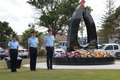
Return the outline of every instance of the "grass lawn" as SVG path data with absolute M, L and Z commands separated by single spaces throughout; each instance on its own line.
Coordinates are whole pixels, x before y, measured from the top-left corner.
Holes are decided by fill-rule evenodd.
M 119 59 L 117 60 L 115 61 L 119 61 L 120 63 L 120 59 Z
M 55 69 L 54 70 L 40 69 L 36 69 L 38 70 L 33 72 L 29 70 L 29 68 L 20 67 L 22 68 L 17 70 L 19 71 L 16 73 L 11 73 L 9 68 L 8 70 L 6 67 L 6 63 L 4 62 L 0 62 L 0 80 L 120 80 L 119 74 L 120 76 L 120 70 L 62 70 L 64 69 L 59 70 Z M 22 65 L 27 64 L 30 62 L 28 61 L 24 61 L 23 60 Z M 43 61 L 37 61 L 40 62 L 45 62 Z

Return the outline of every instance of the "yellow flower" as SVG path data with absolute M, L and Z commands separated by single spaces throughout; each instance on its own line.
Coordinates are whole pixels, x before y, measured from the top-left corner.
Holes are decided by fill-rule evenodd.
M 107 57 L 107 55 L 104 55 L 104 57 Z

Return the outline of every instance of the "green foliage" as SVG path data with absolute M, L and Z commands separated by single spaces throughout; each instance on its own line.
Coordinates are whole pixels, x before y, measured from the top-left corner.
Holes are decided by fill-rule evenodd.
M 120 27 L 120 5 L 116 10 L 114 14 L 112 16 L 113 23 L 117 29 L 118 28 Z
M 38 36 L 39 41 L 38 48 L 40 49 L 42 46 L 44 42 L 44 38 L 43 40 L 42 35 Z
M 28 48 L 28 39 L 32 36 L 31 33 L 31 32 L 34 28 L 35 27 L 30 27 L 30 28 L 24 31 L 22 35 L 22 39 L 20 43 L 20 44 L 26 48 Z M 43 44 L 43 38 L 41 37 L 42 35 L 42 33 L 36 32 L 36 37 L 38 38 L 39 42 L 38 48 L 39 47 L 40 48 Z
M 115 38 L 111 35 L 114 35 L 119 34 L 120 30 L 119 28 L 120 24 L 119 21 L 120 23 L 120 13 L 119 15 L 120 11 L 120 6 L 115 10 L 116 11 L 107 18 L 106 19 L 104 23 L 103 25 L 102 23 L 102 28 L 100 31 L 99 29 L 98 36 L 103 37 L 104 42 L 103 40 L 103 42 L 107 43 L 108 41 L 108 36 L 111 38 Z M 119 39 L 120 39 L 120 37 L 115 37 Z
M 45 56 L 45 50 L 43 49 L 38 51 L 38 56 Z
M 68 25 L 69 25 L 70 19 L 74 11 L 79 4 L 80 6 L 79 0 L 29 0 L 28 3 L 36 8 L 39 12 L 40 9 L 42 14 L 39 18 L 39 22 L 40 20 L 39 25 L 42 26 L 43 26 L 47 28 L 52 28 L 53 30 L 53 34 L 54 36 L 59 32 L 63 33 L 62 34 L 66 33 Z M 91 12 L 92 10 L 89 6 L 85 7 Z M 84 2 L 85 4 L 85 1 Z
M 30 71 L 29 68 L 23 67 L 23 65 L 31 63 L 28 61 L 30 60 L 26 61 L 28 60 L 23 60 L 21 65 L 21 69 L 17 69 L 18 72 L 16 73 L 11 73 L 9 68 L 8 70 L 6 65 L 7 64 L 3 61 L 0 62 L 0 79 L 2 80 L 6 80 L 4 79 L 9 80 L 74 80 L 72 79 L 77 80 L 120 80 L 119 75 L 120 71 L 119 69 L 113 70 L 109 70 L 111 69 L 107 70 L 108 69 L 104 70 L 100 70 L 102 69 L 97 70 L 95 69 L 96 70 L 80 69 L 59 69 L 49 70 L 37 68 L 37 71 Z M 37 60 L 38 63 L 42 63 L 44 62 L 45 64 L 45 60 L 43 61 L 44 60 L 40 61 L 42 60 Z M 110 66 L 109 64 L 108 66 Z
M 58 43 L 60 41 L 57 39 L 55 39 L 55 43 Z
M 103 14 L 102 20 L 102 24 L 101 28 L 103 28 L 98 32 L 98 36 L 103 38 L 103 42 L 106 43 L 108 43 L 108 38 L 113 38 L 112 34 L 113 35 L 114 35 L 118 33 L 116 27 L 116 21 L 114 20 L 116 20 L 115 16 L 115 12 L 114 7 L 115 9 L 114 4 L 114 0 L 107 0 L 106 3 L 106 11 L 104 16 Z
M 13 33 L 15 33 L 13 30 L 9 25 L 9 23 L 4 21 L 5 22 L 1 22 L 0 20 L 0 40 L 1 42 L 8 41 L 9 41 Z

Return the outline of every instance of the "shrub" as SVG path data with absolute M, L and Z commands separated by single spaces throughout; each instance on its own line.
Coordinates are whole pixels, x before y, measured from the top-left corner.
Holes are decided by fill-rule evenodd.
M 55 43 L 58 43 L 60 41 L 57 39 L 55 39 Z
M 43 49 L 38 51 L 38 56 L 45 56 L 45 50 Z

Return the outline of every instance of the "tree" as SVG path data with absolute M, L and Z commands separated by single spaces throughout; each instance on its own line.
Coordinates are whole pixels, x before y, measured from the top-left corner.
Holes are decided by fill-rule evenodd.
M 111 21 L 111 25 L 114 26 L 115 29 L 112 29 L 112 30 L 116 36 L 116 34 L 119 35 L 120 35 L 120 6 L 114 11 L 116 12 L 109 17 L 108 18 L 107 20 Z M 120 36 L 116 37 L 116 38 L 120 39 Z
M 115 34 L 116 34 L 116 30 L 114 24 L 113 26 L 113 21 L 109 18 L 112 18 L 112 14 L 114 14 L 115 10 L 114 2 L 115 3 L 113 0 L 106 0 L 106 9 L 105 13 L 102 18 L 102 22 L 101 20 L 102 24 L 101 28 L 103 28 L 98 32 L 98 36 L 101 37 L 103 37 L 104 42 L 103 40 L 104 43 L 108 43 L 108 38 L 112 38 L 112 35 Z
M 112 20 L 114 25 L 115 25 L 116 28 L 120 28 L 120 5 L 115 11 L 115 12 L 111 17 L 110 19 Z
M 104 40 L 107 40 L 105 38 L 108 38 L 108 34 L 109 36 L 109 37 L 113 38 L 117 37 L 116 38 L 120 39 L 120 36 L 111 36 L 114 35 L 119 35 L 120 31 L 120 13 L 119 15 L 120 11 L 120 6 L 119 6 L 112 15 L 109 16 L 106 20 L 106 24 L 103 25 L 107 26 L 111 26 L 107 29 L 103 28 L 104 29 L 99 30 L 98 35 L 101 36 L 103 37 L 103 39 Z M 107 37 L 104 37 L 103 36 L 103 34 L 105 36 Z M 107 41 L 104 41 L 105 42 Z
M 4 21 L 5 22 L 1 22 L 0 20 L 0 42 L 2 42 L 9 41 L 13 33 L 15 33 L 11 27 L 10 28 L 9 23 Z
M 31 31 L 36 29 L 32 26 L 33 27 L 31 27 L 23 32 L 22 37 L 22 39 L 20 43 L 23 47 L 28 48 L 28 38 L 32 37 L 31 36 Z M 39 41 L 39 46 L 38 44 L 39 50 L 40 48 L 43 44 L 43 42 L 42 33 L 41 33 L 37 31 L 36 32 L 36 37 L 37 37 Z
M 70 21 L 70 19 L 74 11 L 79 4 L 80 6 L 79 0 L 29 0 L 28 3 L 33 6 L 35 7 L 38 12 L 42 13 L 42 14 L 39 18 L 39 22 L 36 23 L 39 25 L 40 25 L 40 27 L 52 28 L 53 29 L 53 33 L 54 37 L 58 32 L 61 32 L 63 34 L 66 32 Z M 89 6 L 85 7 L 89 9 L 87 10 L 92 10 Z

